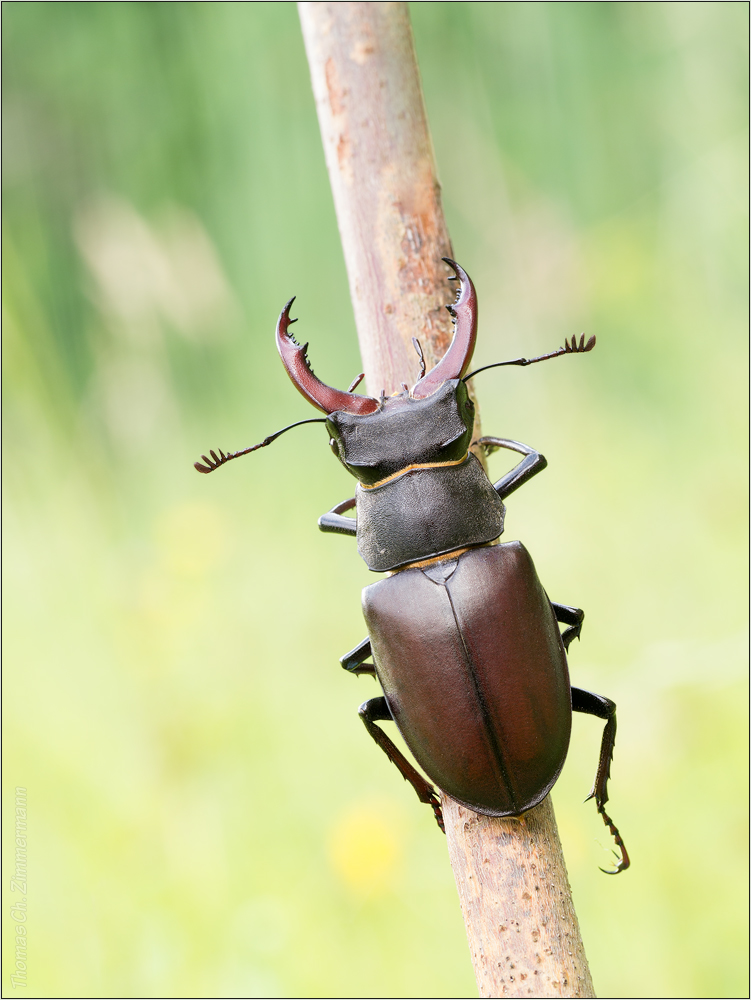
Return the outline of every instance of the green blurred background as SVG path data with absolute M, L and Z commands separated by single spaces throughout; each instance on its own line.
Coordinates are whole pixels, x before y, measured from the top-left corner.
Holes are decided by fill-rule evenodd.
M 342 387 L 360 370 L 347 284 L 296 10 L 292 3 L 4 3 L 5 808 L 22 785 L 29 801 L 28 997 L 475 997 L 476 993 L 445 844 L 431 817 L 364 733 L 355 708 L 375 691 L 371 679 L 345 676 L 336 659 L 364 636 L 358 590 L 372 580 L 350 539 L 320 535 L 315 518 L 352 491 L 319 426 L 306 427 L 208 479 L 191 467 L 207 447 L 243 448 L 290 421 L 314 415 L 287 381 L 272 336 L 278 309 L 293 293 L 317 373 Z M 614 698 L 620 719 L 610 805 L 634 859 L 628 875 L 606 878 L 610 840 L 586 795 L 595 769 L 601 723 L 578 716 L 568 764 L 553 794 L 575 899 L 599 997 L 746 997 L 746 889 L 745 484 L 746 71 L 747 3 L 417 3 L 410 6 L 454 253 L 476 281 L 482 307 L 477 364 L 550 350 L 581 329 L 599 338 L 595 354 L 526 370 L 496 370 L 477 379 L 485 432 L 520 439 L 544 451 L 550 468 L 508 503 L 506 538 L 523 538 L 553 599 L 585 608 L 587 625 L 570 658 L 574 682 Z M 6 996 L 12 992 L 13 924 L 6 923 Z M 6 865 L 14 862 L 12 823 L 3 842 Z

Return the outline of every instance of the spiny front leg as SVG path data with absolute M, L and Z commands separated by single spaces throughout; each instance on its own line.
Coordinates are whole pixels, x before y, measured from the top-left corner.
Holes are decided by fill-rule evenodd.
M 545 457 L 534 449 L 522 443 L 509 439 L 504 439 L 488 436 L 481 438 L 475 443 L 483 448 L 487 456 L 499 448 L 515 451 L 525 456 L 521 462 L 494 484 L 494 488 L 503 500 L 541 471 L 546 468 L 547 464 Z
M 572 686 L 572 711 L 593 715 L 606 721 L 602 739 L 598 767 L 593 786 L 585 802 L 594 797 L 598 810 L 621 852 L 621 856 L 614 870 L 600 869 L 608 874 L 617 874 L 627 869 L 630 864 L 628 852 L 617 828 L 604 808 L 608 800 L 608 783 L 613 755 L 617 725 L 616 720 L 616 705 L 611 699 Z

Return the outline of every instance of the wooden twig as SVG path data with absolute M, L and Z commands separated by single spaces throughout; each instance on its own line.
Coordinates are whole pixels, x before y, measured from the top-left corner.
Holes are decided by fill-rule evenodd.
M 480 997 L 595 997 L 574 907 L 550 797 L 518 819 L 498 819 L 479 815 L 444 795 L 443 806 L 451 862 L 457 886 Z
M 402 382 L 415 383 L 420 369 L 411 337 L 420 340 L 429 368 L 445 353 L 453 330 L 445 306 L 451 299 L 443 256 L 453 256 L 445 222 L 406 3 L 307 2 L 298 4 L 346 264 L 369 395 L 399 391 Z M 550 799 L 518 819 L 495 819 L 477 815 L 444 795 L 444 811 L 450 858 L 462 906 L 480 997 L 594 997 L 594 993 L 572 901 Z
M 446 351 L 453 331 L 445 305 L 453 299 L 447 277 L 452 273 L 440 258 L 452 255 L 443 212 L 406 5 L 402 3 L 299 3 L 299 7 L 326 158 L 348 274 L 368 393 L 374 396 L 400 390 L 400 381 L 415 382 L 419 374 L 418 358 L 410 338 L 416 336 L 422 344 L 429 368 Z

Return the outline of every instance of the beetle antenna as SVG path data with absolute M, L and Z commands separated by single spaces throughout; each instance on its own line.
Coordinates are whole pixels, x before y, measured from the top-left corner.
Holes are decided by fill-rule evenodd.
M 426 372 L 426 364 L 421 346 L 416 337 L 412 337 L 412 341 L 420 362 L 420 373 L 418 381 L 423 378 Z
M 194 467 L 199 473 L 208 474 L 230 461 L 271 444 L 281 435 L 287 431 L 302 424 L 317 423 L 325 423 L 327 418 L 312 418 L 293 423 L 269 436 L 259 443 L 245 449 L 226 454 L 219 448 L 219 455 L 212 449 L 209 453 L 210 457 L 204 455 L 200 456 L 206 464 L 194 463 Z
M 585 336 L 583 333 L 577 344 L 577 337 L 572 337 L 570 345 L 568 339 L 565 340 L 565 346 L 560 348 L 556 351 L 530 359 L 524 358 L 519 358 L 509 361 L 491 364 L 477 369 L 462 379 L 465 383 L 479 373 L 490 368 L 505 366 L 525 366 L 542 361 L 573 353 L 583 353 L 591 351 L 596 343 L 596 336 L 591 336 L 585 345 Z

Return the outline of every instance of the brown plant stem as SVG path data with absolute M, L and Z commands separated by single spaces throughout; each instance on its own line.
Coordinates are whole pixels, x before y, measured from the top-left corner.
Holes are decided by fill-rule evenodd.
M 445 353 L 453 331 L 445 306 L 452 298 L 442 257 L 453 255 L 445 222 L 406 3 L 298 3 L 324 148 L 341 235 L 369 395 L 390 394 L 417 380 L 419 365 L 411 337 L 420 340 L 429 368 Z M 495 819 L 476 814 L 443 795 L 449 850 L 481 997 L 594 997 L 550 799 L 518 819 Z

